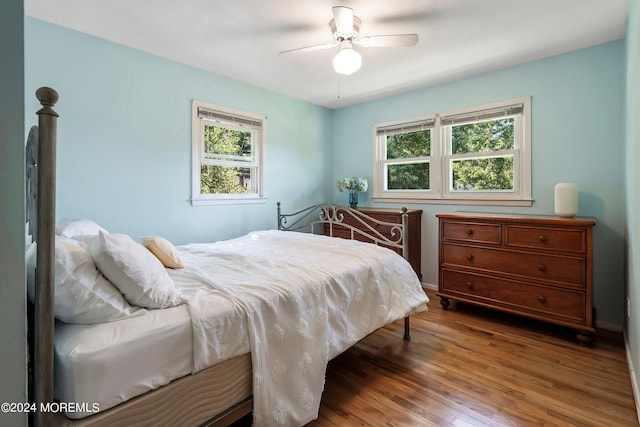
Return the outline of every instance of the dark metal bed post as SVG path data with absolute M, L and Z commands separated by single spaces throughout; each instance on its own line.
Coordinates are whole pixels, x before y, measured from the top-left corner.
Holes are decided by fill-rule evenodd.
M 278 230 L 280 230 L 282 229 L 281 218 L 281 204 L 278 200 L 277 205 L 277 224 Z
M 406 234 L 408 230 L 408 215 L 406 207 L 402 207 L 402 213 L 401 217 L 402 221 L 402 242 L 403 248 L 402 250 L 404 258 L 409 262 L 409 246 L 407 236 Z M 408 315 L 404 319 L 404 333 L 403 340 L 410 340 L 410 319 Z
M 55 168 L 56 146 L 56 127 L 58 114 L 52 108 L 58 100 L 57 91 L 43 86 L 36 91 L 36 95 L 43 107 L 38 112 L 38 151 L 37 178 L 38 182 L 37 201 L 37 229 L 36 233 L 37 253 L 35 297 L 35 323 L 34 398 L 38 409 L 35 414 L 35 426 L 47 426 L 52 424 L 52 411 L 41 411 L 41 404 L 53 402 L 53 372 L 54 296 L 53 292 L 55 237 Z

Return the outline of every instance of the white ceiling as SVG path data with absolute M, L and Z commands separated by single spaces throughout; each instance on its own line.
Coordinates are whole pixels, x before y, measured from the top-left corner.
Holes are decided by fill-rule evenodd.
M 25 0 L 26 15 L 219 74 L 330 108 L 338 108 L 398 93 L 445 82 L 623 38 L 630 0 L 284 0 Z M 360 36 L 400 33 L 418 33 L 420 40 L 414 48 L 359 48 L 363 58 L 362 69 L 349 76 L 340 76 L 332 69 L 332 59 L 338 48 L 297 54 L 279 55 L 280 51 L 333 41 L 329 25 L 334 5 L 349 6 L 362 21 Z

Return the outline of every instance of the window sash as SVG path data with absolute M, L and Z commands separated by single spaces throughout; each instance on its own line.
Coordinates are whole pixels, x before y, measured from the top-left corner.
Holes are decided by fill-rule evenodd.
M 468 153 L 445 156 L 446 169 L 446 185 L 445 194 L 469 195 L 482 194 L 488 194 L 493 192 L 504 193 L 514 193 L 518 187 L 517 150 L 501 150 L 495 152 L 485 153 Z M 478 189 L 470 190 L 454 189 L 453 164 L 457 161 L 464 161 L 490 159 L 501 159 L 511 158 L 513 162 L 513 188 L 509 189 Z
M 384 185 L 385 191 L 393 192 L 412 191 L 410 192 L 421 191 L 429 191 L 431 187 L 430 183 L 429 188 L 423 189 L 410 189 L 412 188 L 395 189 L 389 188 L 389 184 L 388 180 L 389 176 L 389 166 L 413 165 L 426 164 L 431 170 L 431 162 L 429 157 L 423 158 L 401 159 L 399 162 L 398 159 L 393 159 L 395 160 L 385 162 L 383 167 Z
M 458 118 L 458 120 L 449 120 L 447 125 L 441 125 L 442 138 L 445 143 L 443 190 L 443 197 L 448 198 L 455 198 L 468 199 L 492 197 L 507 197 L 511 195 L 517 198 L 520 194 L 519 178 L 520 174 L 519 163 L 522 129 L 521 125 L 523 110 L 519 106 L 515 108 L 512 106 L 463 114 L 448 116 Z M 452 154 L 452 127 L 460 125 L 490 121 L 510 117 L 514 118 L 514 147 L 510 150 L 483 151 Z M 454 188 L 453 162 L 458 160 L 484 159 L 506 157 L 513 156 L 513 189 L 487 189 L 459 190 Z M 519 108 L 521 112 L 518 116 L 512 113 Z
M 202 120 L 201 142 L 200 146 L 201 150 L 200 165 L 206 165 L 250 169 L 251 177 L 251 191 L 244 193 L 200 193 L 200 197 L 209 199 L 235 197 L 254 197 L 259 193 L 258 189 L 260 184 L 258 171 L 259 165 L 259 150 L 260 142 L 259 133 L 252 131 L 252 153 L 253 161 L 239 160 L 232 158 L 237 156 L 229 155 L 227 159 L 213 158 L 208 155 L 210 153 L 205 153 L 204 147 L 205 143 L 204 138 L 204 129 L 206 121 Z M 220 156 L 219 154 L 211 153 L 214 156 Z M 229 127 L 221 124 L 220 127 Z
M 200 120 L 201 135 L 200 138 L 200 161 L 204 164 L 215 164 L 227 166 L 237 165 L 239 167 L 257 167 L 258 165 L 260 138 L 260 132 L 253 130 L 251 132 L 251 156 L 247 157 L 229 154 L 224 154 L 213 152 L 206 152 L 205 147 L 205 127 L 207 125 L 205 120 Z M 235 127 L 222 124 L 216 124 L 217 127 L 234 129 Z M 246 131 L 246 129 L 241 129 L 239 130 Z
M 240 196 L 244 196 L 252 194 L 257 194 L 257 181 L 258 177 L 257 173 L 258 171 L 257 167 L 241 167 L 237 165 L 226 166 L 226 165 L 213 164 L 209 166 L 228 167 L 241 169 L 248 170 L 249 174 L 249 185 L 245 187 L 247 191 L 240 192 L 218 193 L 200 193 L 204 196 L 231 196 L 235 195 Z M 201 164 L 204 166 L 206 164 Z

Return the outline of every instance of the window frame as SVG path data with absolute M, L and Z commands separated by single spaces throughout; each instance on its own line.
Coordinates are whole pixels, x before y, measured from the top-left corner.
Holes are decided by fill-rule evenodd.
M 374 158 L 373 179 L 373 200 L 377 202 L 394 202 L 438 204 L 465 204 L 515 206 L 531 206 L 533 201 L 531 195 L 531 97 L 520 98 L 413 118 L 377 124 L 373 127 Z M 430 190 L 386 190 L 386 165 L 390 163 L 386 158 L 386 136 L 380 134 L 380 130 L 385 128 L 398 129 L 405 125 L 428 120 L 434 121 L 431 133 L 430 180 Z M 452 154 L 451 126 L 474 122 L 493 120 L 500 117 L 516 117 L 512 114 L 504 116 L 485 117 L 481 120 L 473 120 L 472 116 L 478 116 L 504 110 L 513 106 L 521 106 L 522 112 L 518 114 L 514 123 L 514 148 L 510 150 L 459 154 Z M 513 156 L 514 172 L 514 190 L 454 190 L 452 184 L 452 161 L 465 158 L 487 158 Z M 466 122 L 442 125 L 443 119 L 447 120 L 455 116 L 470 118 Z
M 192 195 L 191 202 L 193 206 L 230 204 L 267 203 L 264 194 L 264 150 L 266 138 L 266 116 L 234 109 L 193 99 L 192 104 Z M 200 110 L 216 115 L 225 116 L 224 120 L 219 121 L 216 126 L 235 130 L 252 131 L 252 148 L 254 157 L 253 161 L 236 160 L 208 159 L 204 150 L 204 142 L 205 126 L 209 120 L 201 117 Z M 252 173 L 252 186 L 256 185 L 254 192 L 238 194 L 204 194 L 200 192 L 201 180 L 201 168 L 203 164 L 208 164 L 255 169 L 255 173 Z M 242 123 L 255 122 L 260 124 L 254 128 L 250 128 Z
M 384 123 L 374 126 L 373 132 L 374 136 L 374 163 L 374 194 L 373 198 L 379 197 L 379 188 L 387 188 L 388 166 L 396 164 L 404 164 L 429 163 L 429 179 L 430 188 L 427 190 L 385 190 L 385 193 L 393 194 L 393 198 L 415 198 L 417 194 L 427 194 L 431 193 L 434 186 L 434 167 L 439 167 L 433 163 L 434 155 L 434 151 L 438 144 L 434 141 L 438 139 L 435 130 L 435 122 L 437 117 L 434 115 L 415 117 L 408 120 L 398 120 Z M 430 129 L 431 150 L 430 155 L 409 158 L 389 159 L 386 158 L 387 154 L 386 137 L 405 132 L 399 132 L 399 130 L 425 130 Z M 423 124 L 421 127 L 417 124 Z

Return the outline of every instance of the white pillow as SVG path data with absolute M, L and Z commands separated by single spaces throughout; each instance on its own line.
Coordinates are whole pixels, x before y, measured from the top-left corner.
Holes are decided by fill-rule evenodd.
M 107 322 L 144 314 L 146 310 L 130 306 L 119 291 L 99 272 L 87 248 L 80 242 L 56 235 L 54 263 L 55 268 L 54 283 L 54 314 L 56 318 L 68 323 L 90 324 Z M 34 300 L 35 288 L 36 244 L 34 243 L 27 252 L 28 293 L 30 300 Z
M 60 224 L 56 225 L 55 233 L 60 236 L 70 238 L 74 238 L 79 236 L 98 235 L 100 231 L 109 234 L 105 229 L 93 221 L 86 219 L 64 219 Z
M 155 236 L 153 237 L 140 237 L 141 244 L 155 255 L 164 266 L 169 268 L 178 269 L 184 268 L 177 250 L 172 243 L 161 237 Z
M 133 241 L 127 234 L 107 234 L 100 232 L 98 238 L 89 247 L 92 256 L 99 270 L 122 292 L 129 303 L 148 308 L 165 308 L 181 304 L 183 300 L 179 291 L 161 263 L 153 254 L 141 245 Z

